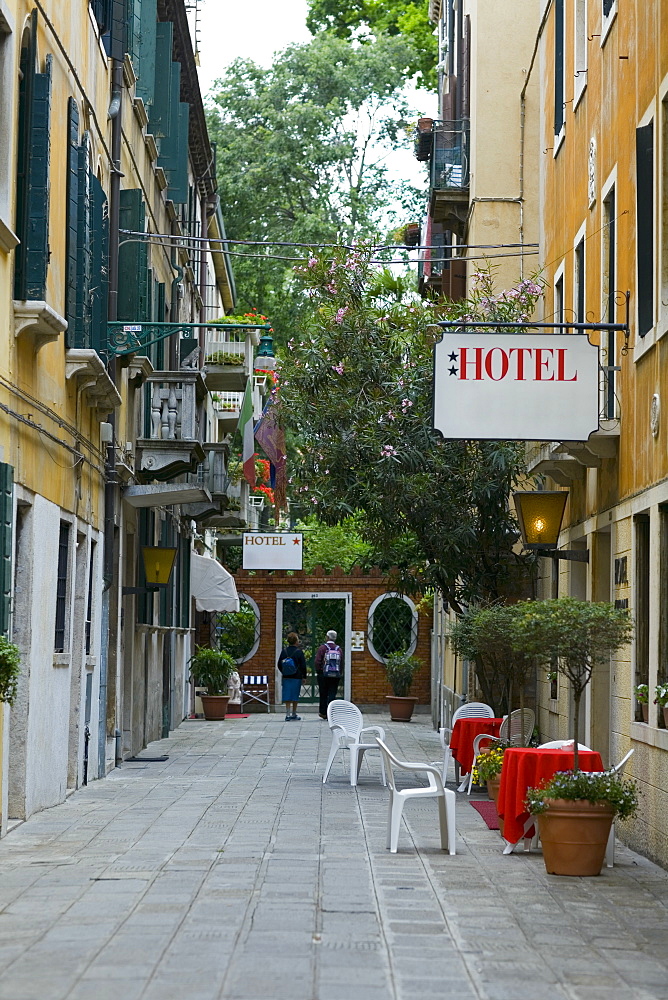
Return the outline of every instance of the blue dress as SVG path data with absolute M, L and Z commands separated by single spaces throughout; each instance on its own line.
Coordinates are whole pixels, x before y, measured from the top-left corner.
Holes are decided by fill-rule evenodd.
M 283 649 L 279 657 L 278 665 L 278 669 L 282 672 L 281 666 L 284 659 L 290 657 L 294 660 L 299 674 L 282 678 L 282 702 L 298 702 L 300 696 L 302 680 L 307 675 L 306 663 L 303 651 L 295 646 L 290 646 Z

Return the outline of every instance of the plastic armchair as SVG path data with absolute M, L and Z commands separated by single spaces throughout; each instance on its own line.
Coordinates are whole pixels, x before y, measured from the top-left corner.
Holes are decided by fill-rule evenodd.
M 376 751 L 378 747 L 376 742 L 361 742 L 361 736 L 366 733 L 373 733 L 385 740 L 385 730 L 379 726 L 364 727 L 364 720 L 361 711 L 351 702 L 337 698 L 329 704 L 327 711 L 327 717 L 332 735 L 332 742 L 323 777 L 323 783 L 326 783 L 334 758 L 339 750 L 350 750 L 350 782 L 353 787 L 357 785 L 363 759 L 365 752 L 369 750 Z M 381 754 L 381 784 L 386 785 L 384 762 Z
M 455 819 L 456 797 L 453 791 L 444 787 L 439 767 L 426 763 L 402 761 L 395 757 L 386 745 L 380 738 L 376 738 L 376 742 L 381 751 L 385 763 L 388 787 L 390 792 L 387 835 L 387 847 L 391 853 L 397 853 L 399 832 L 404 805 L 409 799 L 434 797 L 438 800 L 438 807 L 441 847 L 452 855 L 456 855 L 455 842 L 456 834 Z M 397 789 L 393 767 L 403 770 L 426 775 L 429 784 L 426 786 Z
M 510 713 L 501 725 L 498 737 L 487 734 L 479 734 L 473 741 L 473 755 L 474 763 L 479 754 L 482 742 L 487 740 L 494 746 L 505 744 L 518 747 L 527 746 L 532 735 L 535 722 L 535 713 L 530 709 L 519 709 Z M 467 793 L 471 794 L 472 784 L 472 771 L 469 775 Z M 464 791 L 463 783 L 459 790 Z
M 611 868 L 614 867 L 615 846 L 615 824 L 613 820 L 606 848 L 605 862 L 607 867 Z M 610 768 L 610 773 L 622 775 L 628 761 L 635 751 L 632 747 L 615 767 Z
M 472 702 L 463 705 L 453 713 L 451 720 L 451 728 L 439 728 L 439 736 L 443 752 L 443 762 L 433 762 L 433 766 L 441 767 L 443 785 L 447 784 L 447 774 L 451 757 L 450 740 L 455 723 L 460 718 L 494 718 L 494 711 L 492 707 L 484 703 Z M 457 772 L 455 778 L 456 782 L 458 778 Z
M 538 746 L 537 749 L 561 749 L 567 744 L 571 744 L 571 741 L 561 740 L 556 740 L 543 743 Z M 590 751 L 591 748 L 583 744 L 578 743 L 578 750 Z

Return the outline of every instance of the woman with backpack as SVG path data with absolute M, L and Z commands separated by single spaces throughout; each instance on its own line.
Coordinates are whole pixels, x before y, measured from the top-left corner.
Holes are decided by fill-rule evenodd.
M 285 721 L 301 721 L 301 717 L 297 715 L 296 711 L 301 689 L 302 680 L 308 675 L 304 653 L 298 646 L 299 636 L 294 632 L 290 632 L 287 636 L 288 646 L 282 649 L 278 662 L 278 668 L 282 675 L 282 699 L 286 706 L 286 712 Z
M 321 719 L 327 720 L 327 709 L 330 703 L 336 698 L 343 665 L 343 656 L 341 648 L 336 644 L 337 632 L 332 629 L 326 632 L 327 641 L 317 649 L 315 660 L 315 667 L 317 675 L 319 694 L 319 715 Z

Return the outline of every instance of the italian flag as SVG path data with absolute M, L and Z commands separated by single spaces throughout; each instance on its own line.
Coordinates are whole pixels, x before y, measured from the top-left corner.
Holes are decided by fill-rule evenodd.
M 251 382 L 247 381 L 242 406 L 240 411 L 238 427 L 242 436 L 242 456 L 243 474 L 250 487 L 254 488 L 256 484 L 254 456 L 255 452 L 253 408 Z

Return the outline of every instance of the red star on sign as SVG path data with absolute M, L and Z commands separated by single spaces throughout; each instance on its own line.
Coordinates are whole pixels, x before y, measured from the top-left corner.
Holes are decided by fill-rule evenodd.
M 293 545 L 299 545 L 300 543 L 300 539 L 298 538 L 293 539 Z

